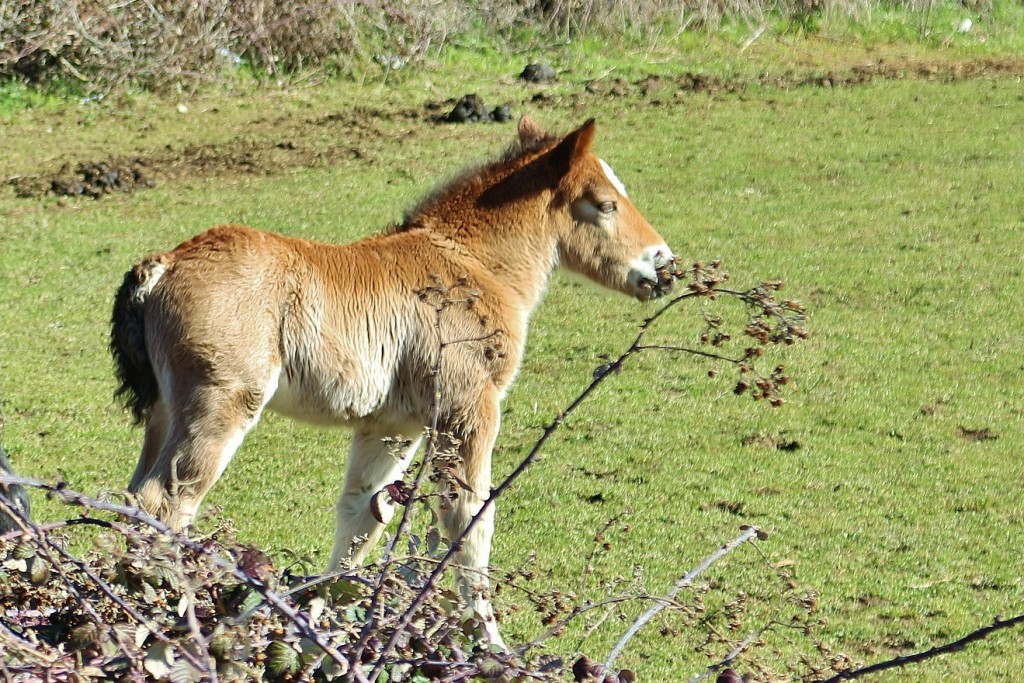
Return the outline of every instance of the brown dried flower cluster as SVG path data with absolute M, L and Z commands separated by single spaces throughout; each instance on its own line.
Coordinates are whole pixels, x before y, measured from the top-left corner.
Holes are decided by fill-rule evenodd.
M 772 346 L 789 346 L 808 337 L 806 309 L 800 302 L 789 299 L 779 300 L 777 296 L 784 284 L 780 281 L 766 281 L 743 291 L 725 286 L 730 280 L 730 274 L 723 269 L 721 261 L 715 260 L 708 263 L 696 262 L 684 271 L 674 267 L 673 277 L 686 282 L 686 292 L 675 297 L 661 310 L 646 321 L 636 342 L 625 355 L 644 350 L 659 350 L 684 352 L 715 360 L 727 362 L 736 367 L 739 376 L 733 390 L 736 395 L 749 395 L 755 400 L 763 400 L 775 407 L 783 405 L 783 387 L 793 388 L 793 383 L 782 364 L 777 364 L 773 370 L 766 372 L 758 370 L 758 363 Z M 699 344 L 709 350 L 675 345 L 649 344 L 641 342 L 649 326 L 668 309 L 687 299 L 698 298 L 715 301 L 722 297 L 730 297 L 742 303 L 747 311 L 747 318 L 742 328 L 730 330 L 724 317 L 706 307 L 701 310 L 704 326 L 699 335 Z M 619 363 L 610 363 L 600 367 L 595 373 L 595 379 L 621 366 L 621 358 Z M 728 352 L 736 338 L 742 338 L 746 344 L 741 352 Z M 709 377 L 717 376 L 717 370 L 713 368 L 707 371 Z

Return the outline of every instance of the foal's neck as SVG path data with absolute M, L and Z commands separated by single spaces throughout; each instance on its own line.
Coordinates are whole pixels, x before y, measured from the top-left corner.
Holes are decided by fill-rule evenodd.
M 524 201 L 520 200 L 512 204 L 489 207 L 478 206 L 457 212 L 458 224 L 443 220 L 428 226 L 433 232 L 457 243 L 469 256 L 500 281 L 503 287 L 515 295 L 518 305 L 526 311 L 532 311 L 541 298 L 558 263 L 558 241 L 548 210 L 549 198 L 543 193 Z

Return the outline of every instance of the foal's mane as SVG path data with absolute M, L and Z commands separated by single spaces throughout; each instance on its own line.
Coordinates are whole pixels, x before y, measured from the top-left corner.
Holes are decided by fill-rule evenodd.
M 404 214 L 403 223 L 392 225 L 385 229 L 384 234 L 401 233 L 420 227 L 420 220 L 433 208 L 472 186 L 479 193 L 503 179 L 555 145 L 559 140 L 557 136 L 547 135 L 524 143 L 519 141 L 514 143 L 500 156 L 495 159 L 472 165 L 450 180 L 437 187 Z

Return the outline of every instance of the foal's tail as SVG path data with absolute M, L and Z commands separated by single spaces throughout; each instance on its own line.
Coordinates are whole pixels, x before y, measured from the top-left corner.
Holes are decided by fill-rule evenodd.
M 164 271 L 164 265 L 158 261 L 148 260 L 135 266 L 125 274 L 123 283 L 116 293 L 111 322 L 110 350 L 116 363 L 115 373 L 121 384 L 114 394 L 115 398 L 121 398 L 132 413 L 136 424 L 144 422 L 151 408 L 159 398 L 159 388 L 146 346 L 144 312 L 145 300 Z

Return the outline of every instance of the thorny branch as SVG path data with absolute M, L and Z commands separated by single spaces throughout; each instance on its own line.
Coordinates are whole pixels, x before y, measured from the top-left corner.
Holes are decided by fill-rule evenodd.
M 441 385 L 436 379 L 440 373 L 444 347 L 452 344 L 486 340 L 496 336 L 496 331 L 475 339 L 445 341 L 442 337 L 441 326 L 443 314 L 448 307 L 459 304 L 471 306 L 478 296 L 477 292 L 469 288 L 468 282 L 461 280 L 450 288 L 446 288 L 439 282 L 432 287 L 425 288 L 418 293 L 420 300 L 433 304 L 435 311 L 434 329 L 437 338 L 438 352 L 430 374 L 434 378 L 430 409 L 430 423 L 427 427 L 424 452 L 410 490 L 403 487 L 398 497 L 405 499 L 394 501 L 401 504 L 402 512 L 398 526 L 392 537 L 386 544 L 380 566 L 377 584 L 372 596 L 367 620 L 357 644 L 355 660 L 360 661 L 369 639 L 374 635 L 377 624 L 377 615 L 382 589 L 390 573 L 391 559 L 400 540 L 405 538 L 411 524 L 413 504 L 427 477 L 433 456 L 437 450 L 439 411 L 441 396 Z M 463 290 L 463 298 L 454 298 L 451 293 L 456 290 Z M 385 649 L 385 655 L 390 649 Z
M 41 481 L 0 474 L 0 483 L 18 484 L 43 490 L 66 504 L 113 513 L 142 524 L 197 554 L 209 558 L 214 564 L 230 573 L 235 579 L 260 594 L 263 600 L 293 623 L 302 635 L 342 666 L 347 668 L 348 662 L 333 645 L 311 627 L 308 621 L 282 598 L 268 589 L 262 581 L 249 575 L 234 562 L 211 552 L 200 544 L 181 533 L 177 533 L 139 508 L 91 498 L 67 488 L 63 483 L 51 484 Z M 89 609 L 88 601 L 83 599 L 81 603 Z M 103 623 L 102 619 L 96 614 L 96 623 Z M 203 670 L 200 664 L 196 669 Z
M 720 661 L 708 667 L 705 671 L 690 678 L 686 683 L 698 683 L 723 670 L 731 663 L 751 647 L 774 625 L 770 623 L 761 628 L 750 633 L 739 643 Z
M 996 618 L 992 624 L 979 628 L 954 641 L 909 655 L 903 655 L 860 668 L 843 671 L 819 683 L 837 683 L 861 678 L 868 675 L 894 668 L 901 668 L 909 664 L 920 663 L 938 656 L 962 650 L 970 643 L 981 640 L 1000 630 L 1014 627 L 1024 624 L 1024 615 L 1020 615 L 1005 619 Z
M 384 666 L 384 660 L 400 639 L 402 632 L 425 602 L 447 568 L 454 562 L 458 549 L 495 503 L 536 460 L 547 441 L 560 427 L 593 393 L 610 376 L 620 371 L 628 359 L 644 350 L 643 340 L 656 321 L 682 301 L 697 297 L 715 298 L 718 293 L 733 295 L 748 305 L 758 307 L 747 326 L 757 343 L 746 350 L 742 359 L 735 361 L 742 373 L 752 372 L 752 359 L 760 355 L 756 350 L 770 343 L 792 344 L 796 339 L 806 337 L 803 306 L 796 302 L 775 303 L 773 294 L 781 288 L 781 283 L 765 283 L 746 291 L 722 290 L 718 286 L 730 278 L 720 267 L 720 262 L 715 261 L 708 265 L 696 263 L 689 270 L 690 280 L 686 292 L 675 297 L 644 321 L 631 345 L 613 361 L 599 368 L 586 388 L 548 424 L 529 452 L 514 469 L 490 494 L 457 538 L 451 540 L 450 548 L 427 578 L 421 591 L 403 613 L 383 649 L 381 658 L 371 673 L 370 680 L 376 680 Z M 753 395 L 755 399 L 768 397 L 773 405 L 780 405 L 779 389 L 790 381 L 779 366 L 770 379 L 758 378 L 758 389 Z M 440 303 L 435 303 L 439 314 L 448 306 L 445 296 Z M 466 283 L 457 283 L 462 288 Z M 716 327 L 722 323 L 715 321 Z
M 604 665 L 605 671 L 611 671 L 615 661 L 628 643 L 646 624 L 672 601 L 684 587 L 689 586 L 693 580 L 719 559 L 746 542 L 762 536 L 762 532 L 755 527 L 747 527 L 740 536 L 717 549 L 709 555 L 696 567 L 680 578 L 673 588 L 664 598 L 653 605 L 638 618 L 634 622 L 617 642 L 606 658 Z
M 410 657 L 410 625 L 428 602 L 437 597 L 440 578 L 454 562 L 458 548 L 487 511 L 536 460 L 548 440 L 603 382 L 621 369 L 630 357 L 645 351 L 679 351 L 735 364 L 742 376 L 735 393 L 749 392 L 756 399 L 765 398 L 774 405 L 780 404 L 779 390 L 789 381 L 780 368 L 766 377 L 757 375 L 753 366 L 767 344 L 790 343 L 805 336 L 803 308 L 795 302 L 776 302 L 774 296 L 782 284 L 768 282 L 746 291 L 724 289 L 721 285 L 729 278 L 716 261 L 709 265 L 695 264 L 688 272 L 687 291 L 675 297 L 643 321 L 633 342 L 616 359 L 598 368 L 589 384 L 549 423 L 524 459 L 490 494 L 460 536 L 449 541 L 448 550 L 441 558 L 432 557 L 416 566 L 434 565 L 404 602 L 384 604 L 384 592 L 393 584 L 391 568 L 399 541 L 409 532 L 411 509 L 421 489 L 437 445 L 438 405 L 442 388 L 435 383 L 430 427 L 427 431 L 426 451 L 412 484 L 401 489 L 404 505 L 397 531 L 385 548 L 383 560 L 369 580 L 357 574 L 341 574 L 306 583 L 282 596 L 270 590 L 264 581 L 205 546 L 178 534 L 137 508 L 90 499 L 59 485 L 0 475 L 0 481 L 38 487 L 68 504 L 113 513 L 146 526 L 192 552 L 210 559 L 220 568 L 254 592 L 321 653 L 302 664 L 302 672 L 313 672 L 326 658 L 362 681 L 374 680 L 389 666 L 414 665 L 446 674 L 445 680 L 462 680 L 479 674 L 489 662 L 540 679 L 539 669 L 524 669 L 513 663 L 513 657 L 524 657 L 525 648 L 515 653 L 491 654 L 476 662 L 431 659 L 435 654 Z M 737 298 L 752 310 L 745 332 L 753 341 L 741 354 L 729 356 L 720 349 L 730 340 L 719 318 L 704 313 L 706 329 L 700 340 L 712 350 L 646 343 L 646 334 L 668 311 L 687 299 L 701 298 L 713 299 L 722 294 Z M 331 588 L 326 579 L 343 579 L 368 591 L 366 616 L 358 628 L 324 634 L 315 626 L 312 606 L 309 615 L 301 613 L 294 598 Z M 490 341 L 498 334 L 494 331 L 473 338 L 446 340 L 441 337 L 442 314 L 453 305 L 472 306 L 477 295 L 464 280 L 449 287 L 426 288 L 421 298 L 435 307 L 439 349 L 434 376 L 439 372 L 444 349 L 454 344 Z M 183 615 L 197 644 L 213 645 L 203 633 L 193 603 L 190 599 Z M 199 652 L 189 663 L 213 679 L 215 661 Z M 461 627 L 440 622 L 428 629 L 435 637 L 446 639 Z M 113 593 L 109 586 L 105 591 L 102 576 L 85 574 L 102 592 Z M 109 522 L 82 517 L 81 522 L 110 526 Z M 255 607 L 248 608 L 238 619 L 254 618 Z M 360 662 L 373 667 L 368 677 L 361 671 Z M 58 528 L 59 524 L 37 529 L 39 533 Z M 134 613 L 131 617 L 144 624 L 144 615 Z M 352 638 L 338 649 L 341 637 Z M 666 605 L 662 597 L 654 608 Z M 577 616 L 588 610 L 580 609 L 573 612 Z M 636 633 L 646 620 L 633 628 Z M 418 637 L 429 637 L 422 629 Z M 119 532 L 127 528 L 114 525 Z
M 238 560 L 222 556 L 213 546 L 179 535 L 135 507 L 91 499 L 60 484 L 51 484 L 0 473 L 0 484 L 14 484 L 39 488 L 70 505 L 115 514 L 149 528 L 200 557 L 207 557 L 279 614 L 318 650 L 293 675 L 309 678 L 327 659 L 364 682 L 370 679 L 357 666 L 362 660 L 379 672 L 387 666 L 434 672 L 437 680 L 458 681 L 481 675 L 487 665 L 498 665 L 537 680 L 547 680 L 542 671 L 560 672 L 562 667 L 520 668 L 513 661 L 543 640 L 562 631 L 571 620 L 600 607 L 609 608 L 628 600 L 651 600 L 655 602 L 623 635 L 600 669 L 604 675 L 634 636 L 664 607 L 672 605 L 678 592 L 728 549 L 750 540 L 757 530 L 750 529 L 685 575 L 666 597 L 642 594 L 614 597 L 576 607 L 533 642 L 510 653 L 463 661 L 439 658 L 437 652 L 414 656 L 407 646 L 398 647 L 418 609 L 438 594 L 438 583 L 464 536 L 453 540 L 443 557 L 395 557 L 400 539 L 409 532 L 411 508 L 422 487 L 436 447 L 437 423 L 434 409 L 424 457 L 406 497 L 402 518 L 372 579 L 356 574 L 337 574 L 303 582 L 278 595 L 264 581 L 240 567 Z M 546 442 L 600 384 L 620 370 L 630 357 L 645 351 L 681 352 L 733 364 L 741 374 L 735 391 L 778 405 L 780 389 L 789 382 L 780 368 L 763 377 L 753 369 L 764 345 L 789 344 L 806 336 L 803 306 L 791 301 L 774 301 L 781 283 L 765 283 L 749 290 L 729 290 L 721 286 L 729 277 L 714 263 L 691 267 L 688 288 L 644 321 L 632 344 L 614 360 L 598 368 L 592 380 L 576 398 L 546 426 L 536 444 L 508 478 L 492 490 L 484 505 L 492 505 L 535 460 Z M 48 535 L 63 528 L 85 524 L 108 528 L 123 534 L 136 533 L 129 526 L 87 516 L 41 525 L 26 520 L 0 497 L 0 511 L 18 521 L 18 529 L 0 537 L 0 543 L 19 539 L 35 545 L 55 569 L 58 578 L 102 627 L 109 627 L 80 588 L 89 584 L 162 643 L 170 642 L 159 626 L 122 596 L 103 574 L 75 557 Z M 743 334 L 753 342 L 738 355 L 724 352 L 730 338 L 718 317 L 705 312 L 701 348 L 646 342 L 646 335 L 656 321 L 685 299 L 722 296 L 736 297 L 753 311 Z M 367 592 L 370 607 L 358 629 L 325 631 L 315 623 L 313 607 L 304 614 L 299 602 L 340 580 Z M 920 662 L 961 649 L 996 632 L 1024 624 L 1024 615 L 997 620 L 945 645 L 856 669 L 845 669 L 823 683 L 837 683 Z M 214 633 L 208 633 L 197 608 L 197 595 L 191 586 L 185 586 L 184 620 L 196 649 L 178 648 L 176 652 L 209 680 L 217 680 L 218 660 L 212 656 Z M 393 602 L 387 607 L 385 620 L 379 618 L 394 565 L 408 561 L 433 568 L 402 609 Z M 55 660 L 0 621 L 0 647 L 51 670 Z M 475 296 L 465 283 L 456 284 L 463 289 L 463 297 L 451 297 L 451 289 L 435 291 L 439 351 L 453 344 L 489 341 L 494 333 L 470 339 L 441 340 L 441 316 L 450 305 L 470 305 Z M 756 643 L 775 622 L 739 640 L 725 657 L 691 680 L 700 681 L 721 670 Z M 447 639 L 458 630 L 458 626 L 438 621 L 426 637 Z M 0 672 L 9 679 L 28 669 L 3 662 Z M 111 640 L 124 656 L 131 654 L 122 634 L 114 632 Z M 391 633 L 387 643 L 373 643 L 379 628 Z M 236 619 L 261 618 L 252 606 Z M 482 515 L 483 508 L 470 523 L 470 529 Z M 435 386 L 434 403 L 438 402 L 440 388 Z

